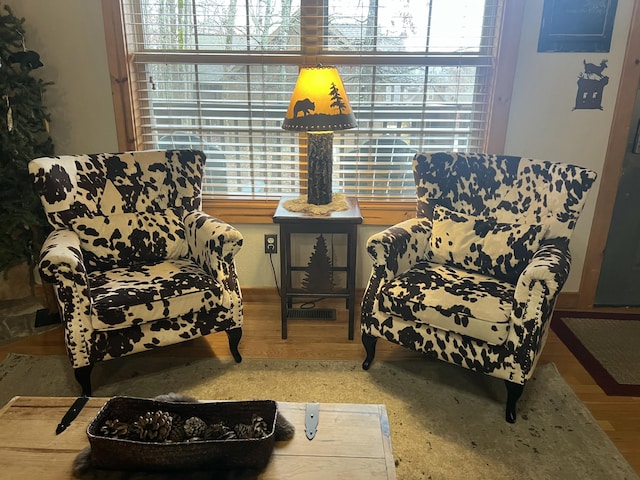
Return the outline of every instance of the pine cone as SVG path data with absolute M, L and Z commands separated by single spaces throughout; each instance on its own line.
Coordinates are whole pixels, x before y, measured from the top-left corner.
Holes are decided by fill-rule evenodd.
M 266 421 L 261 417 L 255 414 L 252 415 L 252 420 L 253 438 L 260 438 L 267 437 L 269 433 L 269 428 Z
M 154 412 L 147 412 L 136 420 L 133 425 L 133 430 L 141 441 L 162 442 L 168 438 L 172 427 L 172 418 L 169 413 L 161 411 L 156 411 Z
M 184 429 L 186 436 L 190 438 L 197 437 L 204 437 L 207 428 L 207 424 L 199 417 L 190 417 L 185 421 L 184 425 Z
M 125 438 L 129 435 L 131 427 L 129 423 L 119 421 L 117 418 L 113 420 L 106 420 L 100 429 L 101 434 L 107 437 L 116 438 Z
M 184 430 L 184 421 L 179 414 L 172 414 L 172 426 L 167 441 L 176 442 L 182 442 L 186 440 L 187 436 Z
M 224 434 L 222 439 L 225 440 L 237 439 L 238 437 L 237 433 L 232 429 L 228 429 Z
M 251 426 L 251 425 L 244 424 L 240 423 L 235 426 L 234 429 L 238 439 L 248 439 L 253 437 L 253 430 Z
M 230 429 L 222 423 L 211 424 L 211 425 L 207 426 L 204 437 L 207 440 L 220 440 L 225 438 L 225 436 Z
M 184 430 L 184 426 L 180 424 L 172 425 L 171 430 L 167 439 L 167 441 L 176 442 L 181 442 L 185 441 L 188 437 Z

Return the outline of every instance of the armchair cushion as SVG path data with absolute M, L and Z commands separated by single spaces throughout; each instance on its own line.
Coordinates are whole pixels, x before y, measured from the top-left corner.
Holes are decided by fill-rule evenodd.
M 116 268 L 103 272 L 94 272 L 89 275 L 92 305 L 91 320 L 92 327 L 97 330 L 111 330 L 134 326 L 162 318 L 175 318 L 189 314 L 193 316 L 198 311 L 208 312 L 220 307 L 229 308 L 232 301 L 227 291 L 199 266 L 189 260 L 181 259 L 173 259 L 149 264 Z
M 103 270 L 114 267 L 125 267 L 137 264 L 185 257 L 188 252 L 184 226 L 181 218 L 172 208 L 159 212 L 138 212 L 78 217 L 70 223 L 80 239 L 86 263 L 91 269 Z
M 479 274 L 432 262 L 420 262 L 406 272 L 399 275 L 383 285 L 380 291 L 380 311 L 396 317 L 478 339 L 494 345 L 501 345 L 507 338 L 513 305 L 514 286 L 509 283 Z
M 549 226 L 541 224 L 505 223 L 490 217 L 480 217 L 453 211 L 441 205 L 436 205 L 433 210 L 433 223 L 430 241 L 431 252 L 430 259 L 437 263 L 447 264 L 514 284 L 539 247 Z

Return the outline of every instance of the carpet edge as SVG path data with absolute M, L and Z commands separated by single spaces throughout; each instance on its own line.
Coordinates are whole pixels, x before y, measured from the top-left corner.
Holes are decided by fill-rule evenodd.
M 567 325 L 562 318 L 593 318 L 619 320 L 623 318 L 611 318 L 617 315 L 604 312 L 594 312 L 564 311 L 560 310 L 553 313 L 551 323 L 551 328 L 597 384 L 602 389 L 606 395 L 613 396 L 640 396 L 640 385 L 620 384 L 616 380 L 589 350 Z M 640 320 L 640 314 L 630 314 L 626 319 L 630 321 L 635 321 Z

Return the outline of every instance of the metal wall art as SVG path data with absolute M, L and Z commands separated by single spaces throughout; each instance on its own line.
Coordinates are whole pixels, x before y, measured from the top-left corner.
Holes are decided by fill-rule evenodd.
M 604 87 L 608 84 L 609 80 L 608 76 L 603 75 L 604 68 L 607 68 L 607 60 L 603 59 L 599 64 L 589 63 L 583 59 L 584 71 L 580 73 L 577 83 L 578 88 L 574 110 L 579 109 L 597 109 L 602 110 L 602 100 Z

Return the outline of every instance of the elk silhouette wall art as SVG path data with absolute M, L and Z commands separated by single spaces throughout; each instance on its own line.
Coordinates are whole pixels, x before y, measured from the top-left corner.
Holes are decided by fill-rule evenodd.
M 578 88 L 574 110 L 579 109 L 596 109 L 603 110 L 602 105 L 603 90 L 609 81 L 609 77 L 603 75 L 603 71 L 607 68 L 607 60 L 605 59 L 598 64 L 590 63 L 583 59 L 584 71 L 580 73 L 577 83 Z

